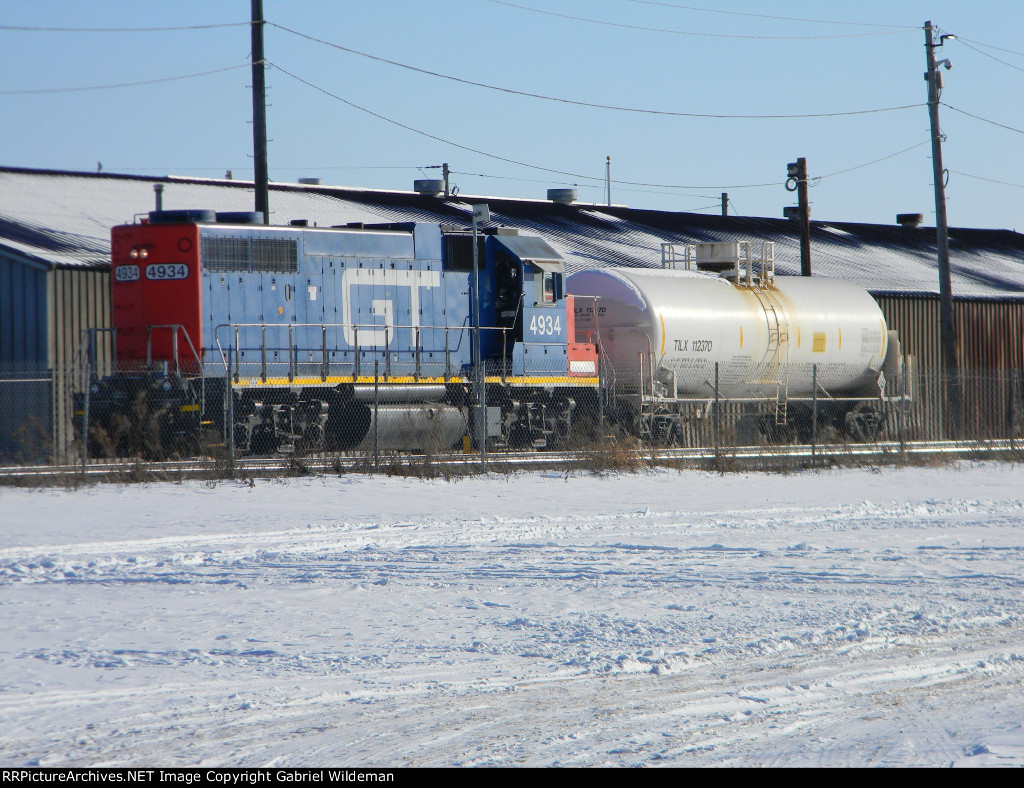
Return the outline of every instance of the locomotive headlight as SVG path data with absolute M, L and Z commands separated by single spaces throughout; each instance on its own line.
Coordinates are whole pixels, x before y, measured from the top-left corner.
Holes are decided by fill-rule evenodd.
M 139 258 L 144 259 L 148 257 L 148 250 L 142 247 L 139 251 Z
M 132 259 L 138 259 L 139 257 L 139 252 L 138 248 L 132 248 L 129 253 L 129 257 Z

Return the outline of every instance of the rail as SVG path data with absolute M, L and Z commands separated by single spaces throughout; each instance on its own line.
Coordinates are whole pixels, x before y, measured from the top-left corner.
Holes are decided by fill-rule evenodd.
M 1020 459 L 1021 443 L 1009 438 L 977 441 L 890 441 L 858 444 L 818 445 L 814 451 L 810 445 L 754 446 L 719 448 L 717 452 L 711 447 L 636 451 L 637 457 L 645 459 L 653 466 L 680 463 L 720 463 L 724 460 L 739 467 L 750 464 L 764 471 L 766 461 L 774 460 L 783 468 L 791 467 L 788 463 L 817 460 L 817 464 L 848 461 L 898 464 L 912 459 L 1007 458 Z M 152 479 L 263 477 L 312 472 L 335 474 L 340 471 L 365 472 L 367 468 L 365 455 L 333 455 L 329 457 L 305 457 L 299 469 L 294 458 L 249 458 L 236 460 L 232 468 L 211 460 L 166 461 L 141 463 L 136 459 L 92 463 L 86 466 L 66 464 L 23 466 L 0 466 L 0 482 L 22 483 L 31 480 L 41 483 L 65 484 L 74 479 L 123 481 L 127 478 L 137 479 L 149 474 Z M 559 467 L 587 469 L 594 461 L 587 451 L 528 453 L 489 453 L 488 465 L 490 471 Z M 461 469 L 467 472 L 479 472 L 480 466 L 469 454 L 432 455 L 430 467 Z M 423 458 L 412 455 L 406 458 L 410 469 L 423 462 Z

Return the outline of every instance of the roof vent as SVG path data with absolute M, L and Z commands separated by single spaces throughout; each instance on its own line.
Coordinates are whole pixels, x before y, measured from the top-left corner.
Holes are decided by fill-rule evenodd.
M 444 180 L 436 179 L 419 179 L 414 181 L 414 191 L 422 195 L 435 197 L 443 193 L 445 188 Z
M 149 220 L 151 224 L 182 224 L 202 222 L 212 223 L 217 221 L 217 216 L 214 210 L 198 209 L 186 209 L 182 210 L 165 210 L 149 212 Z
M 547 190 L 547 199 L 558 204 L 568 205 L 573 203 L 577 200 L 578 192 L 576 188 L 553 188 Z
M 298 183 L 302 185 L 318 186 L 322 184 L 322 179 L 318 177 L 304 177 L 298 179 Z
M 239 211 L 237 212 L 216 212 L 216 219 L 218 223 L 233 224 L 247 224 L 260 225 L 264 223 L 264 216 L 263 212 L 255 212 Z
M 917 213 L 905 213 L 896 215 L 896 222 L 906 228 L 912 229 L 918 227 L 923 222 L 924 218 L 923 214 Z

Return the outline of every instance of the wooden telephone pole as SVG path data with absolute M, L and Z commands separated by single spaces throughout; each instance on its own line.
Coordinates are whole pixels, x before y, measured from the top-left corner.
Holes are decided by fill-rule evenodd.
M 265 75 L 264 48 L 263 35 L 264 29 L 263 6 L 262 0 L 251 0 L 251 37 L 253 124 L 254 180 L 255 204 L 255 211 L 263 213 L 263 224 L 270 224 L 269 207 L 269 186 L 267 154 Z
M 938 106 L 943 81 L 935 55 L 935 49 L 942 46 L 945 40 L 956 38 L 950 35 L 940 35 L 938 43 L 933 40 L 934 28 L 930 20 L 924 26 L 926 42 L 927 70 L 924 76 L 927 82 L 936 220 L 936 237 L 940 300 L 940 336 L 943 361 L 947 378 L 947 398 L 952 418 L 952 431 L 955 438 L 958 434 L 961 421 L 961 403 L 951 287 L 948 232 L 945 193 L 945 172 L 942 161 L 942 134 L 939 123 Z M 948 70 L 953 66 L 947 58 L 940 63 Z

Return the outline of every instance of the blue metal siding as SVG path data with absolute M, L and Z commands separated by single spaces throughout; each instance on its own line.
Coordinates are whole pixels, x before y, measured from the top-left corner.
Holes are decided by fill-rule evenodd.
M 0 252 L 0 362 L 47 362 L 46 293 L 46 271 L 44 267 Z

